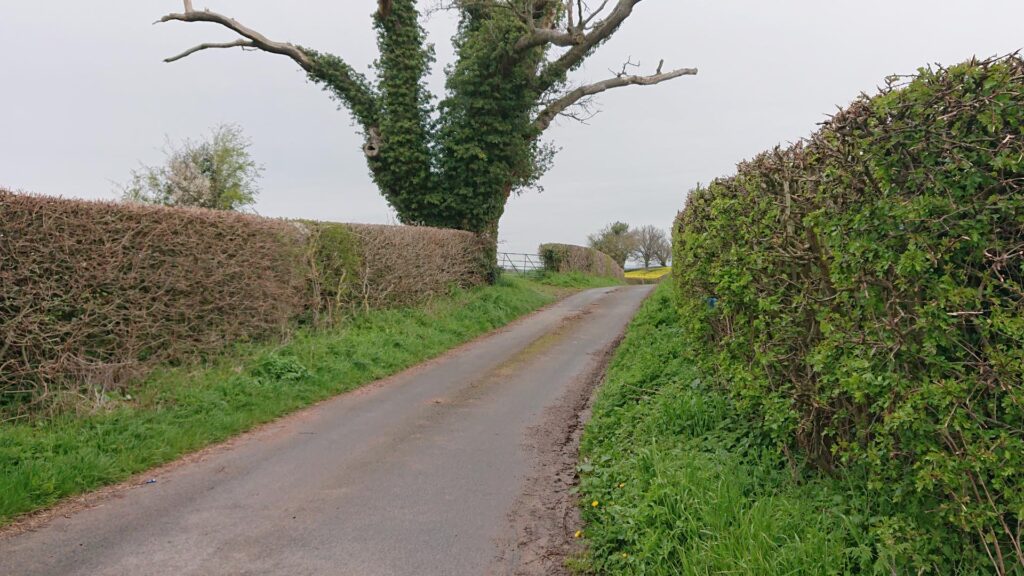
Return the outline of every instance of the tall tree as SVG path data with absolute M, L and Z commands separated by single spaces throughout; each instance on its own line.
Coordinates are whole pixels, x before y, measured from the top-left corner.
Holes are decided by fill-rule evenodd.
M 610 256 L 620 267 L 624 267 L 630 256 L 636 252 L 638 244 L 637 232 L 632 230 L 628 224 L 621 222 L 614 222 L 596 233 L 589 236 L 588 241 L 589 246 Z
M 313 80 L 348 108 L 365 139 L 363 149 L 373 180 L 404 223 L 458 228 L 493 235 L 510 195 L 534 184 L 551 162 L 553 150 L 540 142 L 540 137 L 558 115 L 580 116 L 592 96 L 618 87 L 655 84 L 697 72 L 687 68 L 664 71 L 661 63 L 651 75 L 630 74 L 628 65 L 610 79 L 573 87 L 566 78 L 630 17 L 639 0 L 452 0 L 443 7 L 457 11 L 461 22 L 454 40 L 458 60 L 447 69 L 446 94 L 438 101 L 426 90 L 425 81 L 435 56 L 426 41 L 415 0 L 380 0 L 373 16 L 379 51 L 373 80 L 353 69 L 344 59 L 291 43 L 275 41 L 229 17 L 216 12 L 194 9 L 191 0 L 184 0 L 184 12 L 165 15 L 159 22 L 204 22 L 218 24 L 241 36 L 232 42 L 200 44 L 166 60 L 170 63 L 207 49 L 224 48 L 254 49 L 289 57 Z
M 658 261 L 662 266 L 666 266 L 671 253 L 671 245 L 664 230 L 651 225 L 647 225 L 637 229 L 635 233 L 637 244 L 634 255 L 644 263 L 644 268 L 649 268 L 652 261 Z

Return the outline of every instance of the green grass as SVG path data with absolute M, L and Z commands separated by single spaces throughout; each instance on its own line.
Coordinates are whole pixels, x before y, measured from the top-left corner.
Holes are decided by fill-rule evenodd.
M 405 369 L 511 321 L 554 300 L 561 291 L 522 279 L 504 278 L 496 285 L 457 293 L 422 308 L 371 312 L 355 317 L 337 329 L 299 332 L 283 345 L 243 345 L 200 366 L 161 369 L 120 397 L 108 399 L 106 410 L 83 416 L 70 415 L 0 426 L 0 526 L 16 516 L 53 504 L 60 499 L 119 481 L 303 407 Z M 559 286 L 564 284 L 558 277 L 546 279 Z
M 554 273 L 543 270 L 539 270 L 528 274 L 527 277 L 536 282 L 549 286 L 574 289 L 584 289 L 624 285 L 624 281 L 619 279 L 607 277 L 603 277 L 586 274 L 580 272 Z
M 844 497 L 848 491 L 835 480 L 818 477 L 795 479 L 783 456 L 748 423 L 738 421 L 727 397 L 704 383 L 684 354 L 684 340 L 669 284 L 663 284 L 642 308 L 610 366 L 607 379 L 595 403 L 593 417 L 584 434 L 580 470 L 588 553 L 573 564 L 581 572 L 622 575 L 811 575 L 883 572 L 861 544 L 858 518 Z

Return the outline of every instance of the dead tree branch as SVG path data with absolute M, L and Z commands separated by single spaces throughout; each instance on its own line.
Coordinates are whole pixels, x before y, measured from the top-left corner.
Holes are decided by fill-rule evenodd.
M 605 9 L 609 0 L 605 0 L 595 9 L 586 14 L 587 8 L 583 0 L 565 0 L 565 30 L 557 29 L 557 22 L 549 21 L 541 26 L 536 26 L 531 14 L 523 21 L 530 27 L 530 33 L 519 40 L 514 47 L 518 52 L 549 44 L 564 47 L 573 46 L 583 43 L 586 39 L 586 33 L 594 19 Z M 540 3 L 533 8 L 542 10 L 546 8 L 545 3 Z
M 572 46 L 582 42 L 584 38 L 583 34 L 577 32 L 572 28 L 568 31 L 562 31 L 549 28 L 537 28 L 532 31 L 530 35 L 522 38 L 516 43 L 515 48 L 518 52 L 547 44 L 559 46 Z
M 233 42 L 219 43 L 206 43 L 200 44 L 172 57 L 166 58 L 163 62 L 171 63 L 184 58 L 196 52 L 208 49 L 229 48 L 238 47 L 247 48 L 245 47 L 256 48 L 255 44 L 251 41 L 243 40 L 240 39 Z
M 171 13 L 161 18 L 157 23 L 163 23 L 172 21 L 189 22 L 205 22 L 218 24 L 230 30 L 247 39 L 228 43 L 206 43 L 198 45 L 176 56 L 166 59 L 165 62 L 174 62 L 200 51 L 213 48 L 228 48 L 237 47 L 258 49 L 265 52 L 287 56 L 308 72 L 312 70 L 313 64 L 310 58 L 301 48 L 286 42 L 277 42 L 227 16 L 207 10 L 198 11 L 193 9 L 191 0 L 184 0 L 184 13 Z
M 582 99 L 616 88 L 637 85 L 644 86 L 657 84 L 683 76 L 698 74 L 696 68 L 683 68 L 661 73 L 663 61 L 659 64 L 657 73 L 649 76 L 621 74 L 603 81 L 578 87 L 553 101 L 540 113 L 535 121 L 535 126 L 541 131 L 546 130 L 555 118 Z
M 632 13 L 634 6 L 641 0 L 618 0 L 613 10 L 603 19 L 593 24 L 589 31 L 581 31 L 582 37 L 566 52 L 543 68 L 539 75 L 541 91 L 549 89 L 558 83 L 566 73 L 578 66 L 600 43 L 610 37 Z M 601 4 L 600 9 L 604 9 L 605 5 Z

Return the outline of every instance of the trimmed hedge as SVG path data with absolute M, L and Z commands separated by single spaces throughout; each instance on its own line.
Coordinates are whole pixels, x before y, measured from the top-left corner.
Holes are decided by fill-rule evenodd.
M 218 349 L 232 342 L 284 334 L 297 322 L 331 322 L 360 309 L 413 305 L 455 288 L 482 284 L 488 275 L 485 241 L 470 233 L 429 228 L 290 222 L 226 212 L 46 198 L 0 190 L 0 401 L 0 419 L 25 414 L 29 407 L 82 396 L 95 397 L 138 377 L 157 362 L 182 361 Z
M 596 276 L 623 279 L 625 274 L 622 269 L 612 258 L 600 251 L 590 248 L 572 245 L 551 243 L 539 245 L 539 254 L 543 262 L 545 270 L 558 273 L 578 272 Z
M 357 311 L 400 306 L 411 306 L 448 293 L 454 288 L 467 288 L 486 283 L 492 266 L 487 257 L 489 245 L 486 239 L 468 232 L 425 227 L 304 222 L 299 224 L 306 234 L 307 262 L 312 311 L 317 319 L 330 319 Z
M 874 496 L 864 515 L 854 520 L 871 528 L 871 558 L 893 573 L 975 573 L 982 564 L 1002 575 L 1024 570 L 1021 536 L 1024 515 L 1024 62 L 1017 56 L 922 71 L 911 80 L 892 78 L 878 96 L 860 98 L 808 140 L 786 149 L 778 148 L 740 165 L 736 175 L 692 192 L 675 228 L 674 277 L 684 322 L 702 338 L 694 357 L 716 378 L 751 419 L 758 421 L 792 460 L 840 475 Z

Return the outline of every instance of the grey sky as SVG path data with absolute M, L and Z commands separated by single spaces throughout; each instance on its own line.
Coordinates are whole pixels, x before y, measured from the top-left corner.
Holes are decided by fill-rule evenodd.
M 863 91 L 873 91 L 887 74 L 911 72 L 930 61 L 950 64 L 978 55 L 1004 54 L 1024 47 L 1024 1 L 1018 0 L 741 0 L 646 0 L 618 34 L 577 74 L 580 80 L 600 80 L 630 56 L 650 73 L 662 57 L 667 67 L 698 66 L 701 74 L 653 87 L 630 87 L 603 94 L 600 114 L 586 126 L 564 121 L 547 133 L 562 149 L 540 195 L 531 191 L 511 201 L 502 223 L 502 250 L 532 252 L 541 241 L 583 243 L 587 234 L 614 220 L 668 227 L 691 186 L 731 172 L 735 163 L 773 145 L 810 134 L 825 115 Z M 199 42 L 234 38 L 214 25 L 170 23 L 152 27 L 151 22 L 182 5 L 176 0 L 92 3 L 79 0 L 0 1 L 0 185 L 44 194 L 89 198 L 113 198 L 111 180 L 123 181 L 137 162 L 158 163 L 164 138 L 195 137 L 222 121 L 239 123 L 253 141 L 255 158 L 267 167 L 257 210 L 263 215 L 366 222 L 394 222 L 394 216 L 369 180 L 357 136 L 347 117 L 286 58 L 235 50 L 200 53 L 170 66 L 160 60 Z M 196 5 L 226 13 L 277 40 L 287 40 L 340 55 L 360 69 L 376 56 L 369 20 L 375 1 L 339 0 L 196 0 Z M 438 73 L 451 58 L 452 18 L 441 13 L 426 22 L 439 53 Z M 443 80 L 437 73 L 432 86 L 439 88 Z

